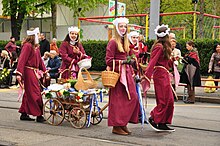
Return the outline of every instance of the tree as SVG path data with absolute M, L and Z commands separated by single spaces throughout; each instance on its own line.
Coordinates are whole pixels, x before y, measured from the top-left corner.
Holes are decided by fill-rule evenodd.
M 95 8 L 100 4 L 106 3 L 109 1 L 107 0 L 87 0 L 85 3 L 85 0 L 2 0 L 3 8 L 3 15 L 12 17 L 11 18 L 11 26 L 12 36 L 14 36 L 16 40 L 20 40 L 20 33 L 24 19 L 32 12 L 36 14 L 42 14 L 50 9 L 52 14 L 53 36 L 54 38 L 56 35 L 56 5 L 59 4 L 69 7 L 74 13 L 73 12 L 73 17 L 80 16 L 84 16 L 84 13 L 89 10 Z
M 20 38 L 20 33 L 22 26 L 23 21 L 25 17 L 26 17 L 28 13 L 35 9 L 36 9 L 33 4 L 36 3 L 35 0 L 2 0 L 3 8 L 3 15 L 10 16 L 11 18 L 11 28 L 12 36 L 15 37 L 16 40 L 19 40 Z
M 87 2 L 85 2 L 85 0 L 53 0 L 46 0 L 50 6 L 51 10 L 52 18 L 52 33 L 53 37 L 56 37 L 56 17 L 57 5 L 63 5 L 70 8 L 73 12 L 73 17 L 84 16 L 84 14 L 85 12 L 95 8 L 101 4 L 107 4 L 108 2 L 108 0 L 87 0 Z

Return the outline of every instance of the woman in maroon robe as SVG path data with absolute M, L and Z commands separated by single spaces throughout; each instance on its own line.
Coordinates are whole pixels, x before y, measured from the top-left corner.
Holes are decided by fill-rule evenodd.
M 169 71 L 170 65 L 174 62 L 170 59 L 172 50 L 171 45 L 169 39 L 169 29 L 167 25 L 156 26 L 158 27 L 155 30 L 156 36 L 157 34 L 157 39 L 153 45 L 149 63 L 145 73 L 145 78 L 148 82 L 148 84 L 150 84 L 150 80 L 153 73 L 153 78 L 155 91 L 156 99 L 157 106 L 151 111 L 150 115 L 149 122 L 153 129 L 157 131 L 173 131 L 175 130 L 170 128 L 165 124 L 171 124 L 173 116 L 174 108 L 174 102 L 172 86 L 170 80 Z
M 15 52 L 17 55 L 17 49 L 20 48 L 20 47 L 16 45 L 15 40 L 15 38 L 14 37 L 10 37 L 10 43 L 9 41 L 5 47 L 5 50 L 8 52 L 10 57 L 12 57 L 12 52 Z
M 27 31 L 27 37 L 22 48 L 22 50 L 18 61 L 17 72 L 17 79 L 20 83 L 20 85 L 23 79 L 25 93 L 24 91 L 24 93 L 22 103 L 20 107 L 19 112 L 21 113 L 20 120 L 26 120 L 30 121 L 35 119 L 30 118 L 29 115 L 36 116 L 37 116 L 37 122 L 44 122 L 43 113 L 43 102 L 41 94 L 41 88 L 40 83 L 38 78 L 38 74 L 39 70 L 41 70 L 45 73 L 46 69 L 43 62 L 41 58 L 39 47 L 37 44 L 38 40 L 38 36 L 39 30 L 40 29 L 36 28 L 35 29 L 31 31 Z
M 120 73 L 120 77 L 114 88 L 110 88 L 109 93 L 109 103 L 108 122 L 108 126 L 113 126 L 113 128 L 112 133 L 117 134 L 123 135 L 127 135 L 131 133 L 128 129 L 127 126 L 128 122 L 137 123 L 138 123 L 139 104 L 135 86 L 134 78 L 132 76 L 133 71 L 131 65 L 127 61 L 126 59 L 130 52 L 128 40 L 127 35 L 127 29 L 128 19 L 124 18 L 117 18 L 113 21 L 115 32 L 115 38 L 111 39 L 108 44 L 106 50 L 106 63 L 108 67 L 112 69 L 113 65 L 113 61 L 115 61 L 115 65 L 116 67 L 115 71 L 119 73 Z
M 79 40 L 79 35 L 80 29 L 79 29 L 76 27 L 70 27 L 68 28 L 69 34 L 67 34 L 59 49 L 60 54 L 62 59 L 62 63 L 60 68 L 61 78 L 66 79 L 73 78 L 77 78 L 77 76 L 79 69 L 77 63 L 81 60 L 88 57 L 86 54 L 84 49 L 82 45 Z

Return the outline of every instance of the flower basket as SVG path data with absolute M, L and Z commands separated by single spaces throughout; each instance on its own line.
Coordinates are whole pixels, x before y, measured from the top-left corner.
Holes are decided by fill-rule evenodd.
M 115 66 L 115 62 L 113 59 L 113 70 L 111 71 L 102 71 L 101 75 L 102 79 L 102 83 L 105 87 L 114 88 L 118 80 L 120 75 L 118 74 L 120 73 L 114 72 Z
M 80 68 L 79 72 L 78 73 L 78 78 L 76 83 L 74 87 L 75 87 L 76 90 L 85 90 L 89 89 L 96 88 L 98 84 L 97 83 L 97 82 L 93 80 L 90 74 L 87 70 L 86 68 Z M 88 78 L 84 79 L 82 73 L 82 69 L 86 70 L 85 71 L 86 77 Z

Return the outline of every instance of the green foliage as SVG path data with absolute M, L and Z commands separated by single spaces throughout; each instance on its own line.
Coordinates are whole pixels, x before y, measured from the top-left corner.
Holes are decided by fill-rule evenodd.
M 95 70 L 100 71 L 105 70 L 106 67 L 105 62 L 105 57 L 106 51 L 107 41 L 93 41 L 90 40 L 82 42 L 84 48 L 87 54 L 88 55 L 92 57 L 93 58 L 92 61 L 92 65 L 91 70 Z
M 83 41 L 82 43 L 85 50 L 87 54 L 93 58 L 92 61 L 92 65 L 91 70 L 100 71 L 101 71 L 105 70 L 106 66 L 105 61 L 106 47 L 108 42 L 106 41 L 97 41 L 89 40 L 87 41 Z M 214 46 L 217 42 L 220 43 L 220 40 L 202 39 L 196 39 L 198 40 L 194 40 L 196 47 L 198 50 L 200 59 L 201 69 L 201 74 L 203 75 L 207 74 L 208 66 L 208 64 L 210 60 L 211 54 L 212 56 Z M 181 51 L 183 57 L 186 52 L 187 52 L 186 47 L 186 42 L 189 41 L 184 39 L 180 39 L 176 41 L 182 46 L 182 50 Z M 154 40 L 150 40 L 146 42 L 148 47 L 149 52 L 154 42 Z M 4 48 L 8 41 L 0 41 L 0 48 Z M 59 47 L 61 42 L 57 41 L 58 47 Z M 18 40 L 17 44 L 21 43 Z
M 9 77 L 10 71 L 8 69 L 4 68 L 0 73 L 0 84 L 4 84 L 2 83 L 6 82 L 7 78 Z

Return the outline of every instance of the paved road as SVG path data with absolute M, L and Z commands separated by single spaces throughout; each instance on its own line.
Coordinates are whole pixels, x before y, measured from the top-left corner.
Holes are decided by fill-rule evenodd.
M 111 133 L 111 127 L 107 126 L 107 108 L 104 112 L 104 119 L 99 125 L 92 125 L 88 128 L 78 129 L 72 128 L 69 122 L 65 121 L 59 126 L 53 126 L 46 123 L 26 122 L 19 120 L 19 114 L 17 111 L 21 103 L 17 102 L 17 90 L 0 90 L 0 112 L 1 116 L 0 125 L 0 145 L 17 145 L 22 146 L 26 145 L 31 146 L 45 145 L 50 146 L 58 146 L 62 145 L 69 146 L 76 145 L 91 146 L 95 145 L 100 146 L 104 145 L 111 146 L 131 145 L 164 146 L 187 146 L 191 145 L 196 146 L 220 146 L 220 105 L 218 104 L 203 103 L 197 102 L 196 104 L 192 105 L 185 104 L 181 101 L 175 103 L 175 111 L 172 125 L 177 131 L 173 133 L 158 133 L 151 129 L 149 125 L 145 124 L 143 128 L 140 124 L 128 124 L 133 134 L 129 136 L 119 136 Z M 147 115 L 149 115 L 149 111 L 155 106 L 155 99 L 150 98 L 146 107 Z M 109 99 L 105 96 L 104 103 L 100 104 L 101 108 Z

